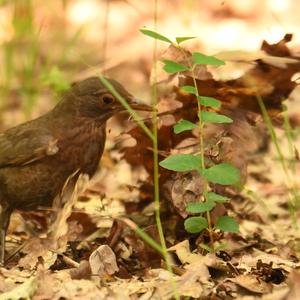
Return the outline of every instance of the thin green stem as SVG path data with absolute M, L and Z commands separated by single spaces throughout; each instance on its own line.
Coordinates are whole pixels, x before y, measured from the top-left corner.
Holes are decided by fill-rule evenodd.
M 293 173 L 294 177 L 296 174 L 296 163 L 294 149 L 294 138 L 290 122 L 288 117 L 287 110 L 283 104 L 283 112 L 284 128 L 286 135 L 288 143 L 290 157 L 291 163 L 291 169 Z
M 132 116 L 133 118 L 137 123 L 144 131 L 153 142 L 154 142 L 155 138 L 153 134 L 145 124 L 143 121 L 143 120 L 136 111 L 132 109 L 125 99 L 120 95 L 109 81 L 103 76 L 99 76 L 99 78 L 104 85 L 117 99 L 125 108 Z
M 158 120 L 156 107 L 158 103 L 157 98 L 157 41 L 158 40 L 154 39 L 153 56 L 153 77 L 154 79 L 152 85 L 152 128 L 154 137 L 153 142 L 153 165 L 154 169 L 153 173 L 154 181 L 154 191 L 155 213 L 155 218 L 162 250 L 164 259 L 166 263 L 167 270 L 172 274 L 171 282 L 173 289 L 173 293 L 176 300 L 179 300 L 180 298 L 177 287 L 176 282 L 173 275 L 172 266 L 171 260 L 168 254 L 160 214 L 160 205 L 159 182 L 159 177 L 158 144 Z M 154 0 L 154 30 L 157 31 L 158 15 L 158 0 Z
M 139 226 L 129 219 L 125 218 L 120 218 L 118 219 L 127 225 L 127 226 L 133 230 L 147 243 L 154 249 L 158 252 L 163 256 L 164 256 L 164 252 L 160 244 L 156 242 L 153 238 L 146 233 L 145 233 L 143 229 L 139 227 Z
M 267 127 L 273 143 L 276 149 L 276 151 L 279 157 L 279 160 L 287 178 L 290 180 L 290 175 L 287 167 L 285 161 L 283 154 L 279 145 L 279 144 L 273 125 L 267 111 L 262 99 L 263 98 L 259 95 L 257 95 L 257 100 L 263 115 L 264 121 Z
M 289 202 L 289 208 L 291 215 L 292 216 L 294 220 L 294 224 L 296 224 L 295 215 L 295 205 L 298 201 L 299 197 L 298 189 L 296 188 L 287 166 L 286 163 L 284 156 L 280 147 L 278 139 L 274 129 L 274 127 L 271 120 L 269 116 L 266 108 L 261 96 L 257 94 L 256 97 L 259 105 L 262 112 L 263 118 L 266 125 L 272 141 L 275 147 L 281 165 L 283 170 L 286 177 L 286 182 L 288 190 Z
M 204 124 L 202 119 L 201 110 L 201 106 L 200 101 L 198 101 L 199 92 L 194 71 L 194 67 L 191 68 L 192 74 L 193 82 L 196 92 L 196 96 L 198 107 L 198 115 L 199 121 L 198 125 L 199 131 L 200 152 L 201 162 L 201 168 L 204 172 L 205 168 L 205 157 L 204 153 L 205 149 L 204 144 L 204 134 L 203 132 L 204 128 Z M 213 228 L 210 213 L 211 212 L 207 211 L 206 216 L 208 224 L 208 229 L 210 240 L 210 247 L 214 252 L 214 247 Z M 207 201 L 208 189 L 208 182 L 205 176 L 203 176 L 204 183 L 203 186 L 203 192 L 205 200 L 206 201 Z
M 157 68 L 156 64 L 157 60 L 157 41 L 155 38 L 154 42 L 153 53 L 153 75 L 154 81 L 152 84 L 152 108 L 153 106 L 152 115 L 152 129 L 154 138 L 153 141 L 153 149 L 154 179 L 154 190 L 155 212 L 156 222 L 159 234 L 160 241 L 163 249 L 166 249 L 166 245 L 162 225 L 160 215 L 160 206 L 159 183 L 159 176 L 158 153 L 158 120 L 156 107 L 157 105 L 157 86 L 156 82 L 157 74 Z M 154 0 L 154 25 L 155 31 L 157 28 L 157 0 Z

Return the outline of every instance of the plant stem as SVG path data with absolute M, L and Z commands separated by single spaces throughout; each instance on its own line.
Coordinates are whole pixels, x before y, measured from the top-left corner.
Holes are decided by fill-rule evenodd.
M 157 112 L 156 107 L 158 102 L 157 99 L 157 41 L 158 40 L 154 39 L 153 56 L 153 72 L 152 95 L 152 118 L 153 142 L 153 159 L 154 175 L 153 173 L 154 181 L 154 191 L 155 213 L 155 218 L 164 259 L 166 263 L 167 269 L 172 275 L 171 282 L 173 289 L 173 295 L 176 300 L 180 299 L 175 279 L 174 278 L 170 256 L 168 254 L 164 235 L 163 228 L 160 216 L 160 205 L 159 182 L 158 145 L 158 123 Z M 158 11 L 158 0 L 154 0 L 154 30 L 157 31 Z
M 194 71 L 194 67 L 191 68 L 193 83 L 196 90 L 196 98 L 198 107 L 199 129 L 200 154 L 201 160 L 201 168 L 203 172 L 205 169 L 205 161 L 204 148 L 205 150 L 204 143 L 204 139 L 203 134 L 204 124 L 202 120 L 201 110 L 201 106 L 200 101 L 198 101 L 199 92 L 198 89 L 195 75 Z M 208 229 L 210 240 L 210 247 L 214 252 L 214 247 L 213 230 L 210 213 L 211 212 L 207 211 L 206 216 L 208 224 Z M 208 182 L 205 176 L 202 176 L 204 181 L 203 188 L 203 193 L 205 200 L 206 201 L 207 201 L 208 189 Z
M 164 252 L 160 244 L 157 243 L 153 238 L 143 231 L 139 226 L 129 219 L 125 218 L 120 218 L 118 219 L 127 225 L 127 226 L 133 230 L 147 243 L 154 249 L 158 252 L 163 256 L 164 256 Z
M 296 175 L 296 163 L 294 151 L 294 145 L 293 147 L 294 142 L 294 138 L 290 122 L 288 117 L 287 110 L 282 104 L 283 112 L 284 128 L 286 135 L 288 143 L 290 155 L 291 164 L 291 168 L 294 178 Z
M 259 105 L 262 112 L 263 118 L 268 130 L 271 137 L 271 139 L 275 147 L 281 165 L 283 170 L 286 177 L 286 182 L 288 190 L 289 200 L 289 208 L 292 218 L 293 216 L 294 223 L 296 226 L 295 213 L 295 206 L 297 203 L 299 199 L 299 194 L 297 188 L 296 188 L 292 178 L 291 178 L 289 170 L 286 164 L 286 162 L 280 147 L 273 125 L 269 116 L 266 108 L 261 96 L 257 94 L 256 97 Z
M 199 134 L 199 140 L 201 167 L 202 170 L 206 170 L 205 169 L 204 140 L 203 133 L 204 128 L 204 124 L 202 120 L 201 111 L 201 105 L 199 101 L 198 100 L 199 93 L 196 80 L 194 69 L 195 66 L 190 63 L 188 58 L 187 58 L 186 54 L 179 44 L 177 45 L 176 45 L 187 59 L 189 65 L 190 71 L 192 74 L 193 85 L 194 85 L 196 92 L 196 99 L 198 107 L 198 114 L 199 122 L 198 126 Z M 213 227 L 212 225 L 210 211 L 206 212 L 206 216 L 208 225 L 208 229 L 210 241 L 210 248 L 214 251 Z M 202 176 L 204 181 L 203 188 L 203 193 L 205 201 L 207 201 L 208 189 L 208 181 L 205 176 Z
M 133 118 L 137 123 L 144 131 L 153 142 L 155 138 L 153 134 L 149 129 L 144 123 L 143 120 L 136 111 L 132 109 L 125 99 L 119 94 L 113 86 L 105 77 L 100 75 L 99 78 L 104 85 L 117 99 L 126 109 L 132 116 Z

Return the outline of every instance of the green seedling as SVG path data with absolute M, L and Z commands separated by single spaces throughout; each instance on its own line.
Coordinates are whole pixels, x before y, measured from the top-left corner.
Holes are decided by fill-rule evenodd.
M 203 132 L 205 124 L 209 123 L 228 124 L 234 122 L 231 118 L 210 110 L 220 108 L 221 104 L 219 100 L 212 97 L 203 96 L 199 93 L 194 72 L 195 68 L 199 65 L 210 65 L 217 66 L 224 65 L 225 62 L 213 56 L 209 56 L 198 52 L 193 52 L 191 62 L 189 65 L 179 62 L 171 60 L 163 60 L 164 65 L 163 69 L 170 74 L 182 73 L 187 71 L 192 74 L 194 85 L 181 87 L 182 91 L 194 95 L 198 105 L 198 122 L 194 123 L 183 119 L 174 125 L 174 132 L 178 134 L 185 131 L 194 130 L 199 130 L 199 134 L 200 154 L 177 154 L 169 156 L 159 163 L 160 166 L 169 170 L 180 172 L 197 171 L 204 179 L 204 185 L 203 200 L 199 199 L 197 203 L 190 203 L 187 207 L 187 211 L 196 215 L 187 218 L 184 224 L 187 231 L 191 233 L 199 233 L 204 230 L 208 230 L 210 237 L 210 244 L 201 247 L 212 253 L 218 249 L 214 246 L 213 236 L 213 231 L 218 230 L 225 232 L 239 232 L 239 225 L 236 220 L 228 216 L 223 216 L 218 218 L 214 227 L 211 221 L 210 213 L 218 203 L 222 203 L 230 199 L 217 194 L 209 190 L 209 183 L 224 185 L 237 185 L 240 181 L 240 171 L 229 163 L 211 164 L 207 167 L 204 155 L 204 136 Z M 175 42 L 159 33 L 146 29 L 140 29 L 142 33 L 152 38 L 165 42 L 183 50 L 180 45 L 182 42 L 195 38 L 193 37 L 177 37 Z

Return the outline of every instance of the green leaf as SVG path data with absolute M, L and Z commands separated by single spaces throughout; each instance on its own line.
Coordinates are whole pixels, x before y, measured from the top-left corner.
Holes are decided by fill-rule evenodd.
M 160 166 L 169 170 L 181 172 L 183 172 L 195 170 L 199 171 L 201 167 L 201 159 L 199 156 L 195 156 L 191 154 L 176 154 L 168 157 L 159 163 Z
M 187 120 L 183 120 L 183 119 L 178 122 L 178 123 L 174 125 L 174 133 L 178 134 L 179 133 L 189 130 L 191 130 L 198 127 L 197 126 L 197 125 Z
M 173 42 L 171 40 L 164 36 L 154 31 L 146 29 L 140 29 L 140 32 L 147 36 L 148 36 L 155 39 L 163 41 L 168 43 L 173 44 Z
M 196 95 L 197 95 L 197 91 L 195 87 L 193 86 L 185 86 L 181 87 L 181 90 L 186 93 L 190 93 Z
M 213 166 L 209 168 L 202 171 L 202 175 L 206 177 L 208 181 L 219 184 L 224 185 L 232 185 L 238 183 L 240 180 L 240 170 L 233 166 L 233 165 L 226 163 L 222 163 Z
M 186 231 L 190 233 L 197 233 L 202 231 L 203 229 L 208 228 L 208 224 L 206 219 L 204 217 L 200 217 L 199 216 L 195 217 L 190 217 L 185 220 L 184 225 Z
M 178 45 L 183 42 L 189 40 L 197 38 L 195 37 L 176 37 L 176 41 Z
M 223 196 L 215 193 L 213 192 L 208 192 L 207 197 L 207 201 L 215 202 L 219 203 L 223 203 L 229 200 L 229 198 Z
M 199 246 L 203 249 L 209 252 L 209 253 L 213 253 L 214 251 L 214 249 L 213 249 L 209 246 L 203 243 L 200 243 Z
M 224 115 L 213 112 L 205 111 L 201 111 L 201 117 L 203 122 L 214 123 L 232 123 L 233 121 L 232 119 Z M 199 117 L 199 114 L 198 115 Z M 200 117 L 199 118 L 200 120 Z
M 51 71 L 46 72 L 41 75 L 42 82 L 47 85 L 51 87 L 54 91 L 59 93 L 65 91 L 69 89 L 71 85 L 70 84 L 66 79 L 63 72 L 56 66 L 54 66 L 49 70 Z
M 221 104 L 222 103 L 218 100 L 212 97 L 202 96 L 197 96 L 198 101 L 199 100 L 201 105 L 208 106 L 214 108 L 220 108 Z
M 214 208 L 216 204 L 213 202 L 203 202 L 201 203 L 190 203 L 188 204 L 186 209 L 188 212 L 195 213 L 201 213 L 210 211 Z
M 164 64 L 165 64 L 163 68 L 167 73 L 175 73 L 189 70 L 189 68 L 187 66 L 183 65 L 171 60 L 164 60 Z
M 225 232 L 238 232 L 239 230 L 239 225 L 237 221 L 231 217 L 227 216 L 222 216 L 217 219 L 217 224 L 216 222 L 215 228 L 216 228 Z
M 192 57 L 194 64 L 199 65 L 225 65 L 225 62 L 216 58 L 216 57 L 204 55 L 204 54 L 198 52 L 194 52 L 193 54 L 192 52 Z

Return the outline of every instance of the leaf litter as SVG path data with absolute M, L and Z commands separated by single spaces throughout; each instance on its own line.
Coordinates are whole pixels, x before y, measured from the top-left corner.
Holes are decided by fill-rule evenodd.
M 85 181 L 77 183 L 77 191 L 67 197 L 65 207 L 54 222 L 52 234 L 41 233 L 39 237 L 31 237 L 22 249 L 8 261 L 7 267 L 0 268 L 0 299 L 117 299 L 171 299 L 176 291 L 179 295 L 199 299 L 261 299 L 290 300 L 299 298 L 299 260 L 300 236 L 297 224 L 299 213 L 297 209 L 291 214 L 288 203 L 287 190 L 274 149 L 267 134 L 256 98 L 257 94 L 261 95 L 268 111 L 277 126 L 276 130 L 282 133 L 283 123 L 281 115 L 283 101 L 293 92 L 294 99 L 300 96 L 297 83 L 291 79 L 300 70 L 300 58 L 294 55 L 287 45 L 292 35 L 286 35 L 284 39 L 273 45 L 263 42 L 261 50 L 256 53 L 220 53 L 215 55 L 220 59 L 232 60 L 234 69 L 237 64 L 245 65 L 244 74 L 234 79 L 222 79 L 222 67 L 214 68 L 199 67 L 196 73 L 197 86 L 203 96 L 218 99 L 222 104 L 220 108 L 214 107 L 210 111 L 226 115 L 235 121 L 229 125 L 209 124 L 205 130 L 205 156 L 216 163 L 231 163 L 240 170 L 245 188 L 221 186 L 216 183 L 211 185 L 212 191 L 232 200 L 216 204 L 212 212 L 213 225 L 219 216 L 234 216 L 238 221 L 240 230 L 236 233 L 216 232 L 214 238 L 221 250 L 214 254 L 209 254 L 203 245 L 208 243 L 207 233 L 189 234 L 184 230 L 183 222 L 186 217 L 193 214 L 185 208 L 201 196 L 203 192 L 201 175 L 194 171 L 179 173 L 160 168 L 161 215 L 169 252 L 172 259 L 174 277 L 167 271 L 159 254 L 154 250 L 131 229 L 137 224 L 158 243 L 158 234 L 154 217 L 153 194 L 153 166 L 152 145 L 140 128 L 134 127 L 128 131 L 103 159 L 101 171 L 84 192 L 82 186 Z M 159 135 L 159 156 L 161 161 L 170 154 L 198 153 L 197 132 L 192 131 L 175 134 L 172 126 L 182 119 L 194 123 L 197 119 L 197 106 L 193 96 L 182 91 L 180 87 L 192 84 L 190 74 L 186 72 L 181 76 L 160 76 Z M 180 65 L 192 59 L 188 51 L 183 57 L 171 46 L 161 59 L 175 59 Z M 25 239 L 27 231 L 25 227 L 21 232 L 14 232 L 16 239 Z M 137 141 L 129 146 L 123 147 L 130 138 Z M 286 137 L 281 133 L 280 140 Z M 38 214 L 32 220 L 38 220 Z

